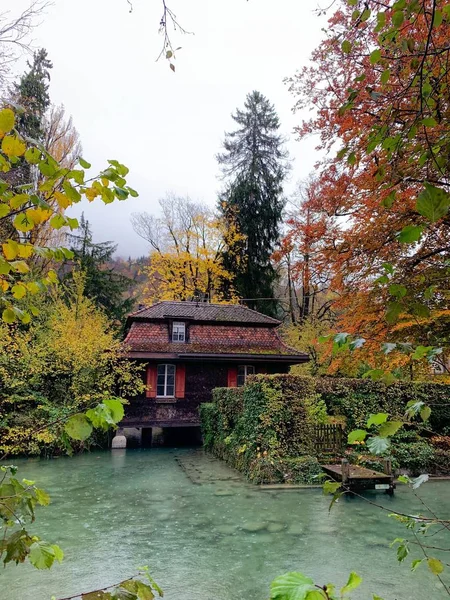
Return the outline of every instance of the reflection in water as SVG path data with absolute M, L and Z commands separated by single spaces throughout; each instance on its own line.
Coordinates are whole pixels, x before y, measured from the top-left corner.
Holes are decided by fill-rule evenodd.
M 0 600 L 48 600 L 52 594 L 61 597 L 111 584 L 133 574 L 138 566 L 147 564 L 169 600 L 260 600 L 268 597 L 269 582 L 287 570 L 301 570 L 322 583 L 330 581 L 343 584 L 351 569 L 363 576 L 364 584 L 352 598 L 369 599 L 374 592 L 387 600 L 414 600 L 446 598 L 438 581 L 424 567 L 421 573 L 410 574 L 409 561 L 399 567 L 388 545 L 393 538 L 404 535 L 403 528 L 376 508 L 358 499 L 343 499 L 328 513 L 329 500 L 317 489 L 284 491 L 259 489 L 244 482 L 239 474 L 197 449 L 160 449 L 156 450 L 119 450 L 51 460 L 18 460 L 21 477 L 33 479 L 52 495 L 52 509 L 39 509 L 34 531 L 47 540 L 61 545 L 67 555 L 62 565 L 57 565 L 49 572 L 39 572 L 29 566 L 10 566 L 0 572 Z M 450 517 L 448 497 L 450 482 L 435 482 L 422 487 L 423 495 L 441 517 Z M 406 489 L 400 488 L 392 499 L 384 495 L 375 496 L 384 505 L 400 511 L 420 512 L 419 505 L 411 499 Z

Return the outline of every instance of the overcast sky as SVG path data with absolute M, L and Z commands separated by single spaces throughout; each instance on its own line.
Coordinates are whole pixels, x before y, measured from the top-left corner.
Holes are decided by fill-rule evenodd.
M 247 93 L 255 89 L 265 94 L 274 105 L 280 117 L 282 133 L 289 137 L 288 148 L 295 163 L 285 192 L 290 193 L 296 181 L 307 176 L 312 169 L 317 156 L 314 151 L 316 140 L 312 139 L 299 143 L 292 132 L 301 115 L 292 115 L 293 97 L 282 80 L 307 63 L 311 51 L 323 35 L 321 28 L 326 24 L 314 12 L 317 0 L 166 0 L 182 25 L 195 35 L 172 34 L 175 46 L 183 46 L 176 56 L 176 73 L 172 72 L 164 59 L 154 62 L 162 47 L 162 39 L 157 32 L 162 10 L 161 0 L 132 0 L 133 10 L 130 14 L 127 0 L 54 0 L 34 33 L 34 45 L 46 48 L 53 63 L 50 93 L 52 102 L 64 104 L 81 136 L 84 157 L 99 171 L 108 159 L 118 159 L 130 168 L 129 184 L 139 191 L 140 197 L 104 206 L 98 198 L 93 204 L 80 204 L 70 214 L 80 216 L 82 209 L 91 223 L 96 241 L 114 240 L 118 245 L 118 254 L 125 257 L 146 254 L 149 246 L 132 231 L 130 213 L 143 211 L 158 213 L 158 199 L 170 190 L 214 206 L 221 185 L 215 154 L 220 150 L 225 131 L 233 130 L 232 112 L 243 105 Z M 15 13 L 29 3 L 25 0 L 1 0 L 1 5 Z

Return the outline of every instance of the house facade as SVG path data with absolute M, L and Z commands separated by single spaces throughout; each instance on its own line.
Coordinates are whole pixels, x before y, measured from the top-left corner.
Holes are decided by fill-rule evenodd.
M 128 317 L 124 342 L 127 356 L 145 364 L 146 393 L 129 401 L 121 427 L 129 438 L 131 429 L 135 439 L 145 440 L 151 433 L 147 430 L 153 430 L 153 437 L 164 428 L 199 427 L 198 407 L 200 403 L 211 401 L 212 390 L 216 387 L 241 387 L 249 375 L 261 373 L 285 373 L 291 365 L 307 362 L 308 356 L 286 345 L 281 339 L 277 330 L 281 322 L 240 305 L 187 302 L 160 302 L 152 306 L 139 310 Z

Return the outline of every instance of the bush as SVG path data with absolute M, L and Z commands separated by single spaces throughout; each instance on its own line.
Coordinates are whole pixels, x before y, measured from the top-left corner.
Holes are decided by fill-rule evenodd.
M 450 475 L 450 450 L 441 448 L 435 448 L 434 452 L 433 467 L 433 474 L 443 476 Z
M 409 443 L 400 443 L 394 444 L 392 448 L 393 466 L 396 469 L 405 469 L 412 475 L 416 475 L 433 471 L 433 463 L 435 455 L 434 448 L 427 442 L 423 440 Z
M 281 459 L 272 459 L 265 457 L 255 460 L 251 466 L 249 479 L 252 483 L 259 484 L 279 483 L 296 484 L 315 484 L 320 483 L 319 475 L 323 472 L 316 457 L 306 455 L 301 457 Z

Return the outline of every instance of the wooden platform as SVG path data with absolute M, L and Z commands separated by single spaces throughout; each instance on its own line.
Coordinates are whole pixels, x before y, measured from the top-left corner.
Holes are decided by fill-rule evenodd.
M 321 465 L 323 471 L 335 481 L 342 482 L 342 487 L 350 491 L 356 491 L 371 490 L 384 491 L 392 496 L 395 488 L 395 484 L 391 469 L 390 461 L 385 461 L 385 472 L 379 472 L 359 466 L 350 464 L 344 459 L 341 464 Z

